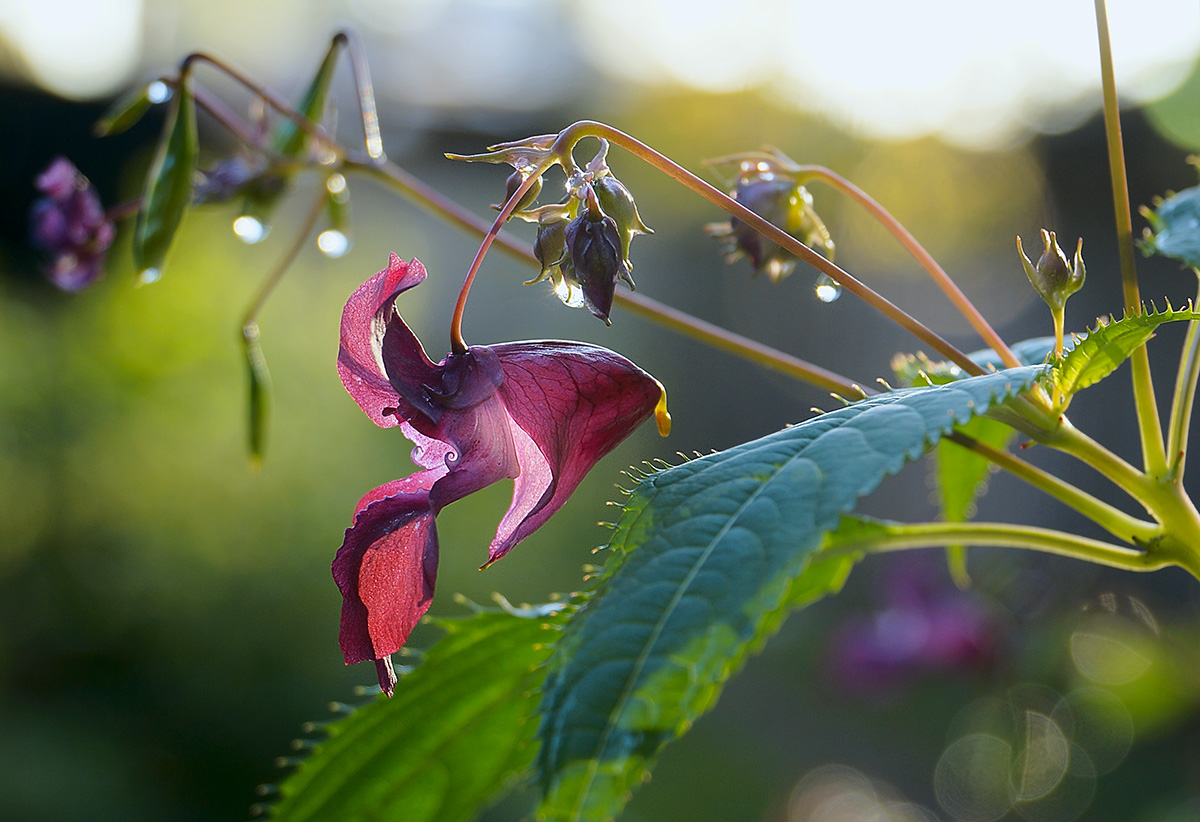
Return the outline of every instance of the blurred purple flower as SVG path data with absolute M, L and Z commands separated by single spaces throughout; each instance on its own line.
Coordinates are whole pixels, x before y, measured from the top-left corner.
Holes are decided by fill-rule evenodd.
M 880 598 L 884 607 L 872 615 L 847 621 L 835 635 L 832 650 L 832 674 L 840 686 L 859 691 L 886 690 L 909 678 L 923 674 L 986 668 L 994 661 L 1000 647 L 1000 631 L 993 614 L 976 594 L 937 584 L 932 565 L 911 563 L 890 576 Z
M 65 157 L 57 157 L 35 181 L 36 188 L 44 195 L 35 202 L 31 211 L 32 238 L 35 245 L 53 256 L 46 272 L 51 282 L 62 290 L 74 292 L 89 286 L 102 275 L 105 256 L 115 237 L 114 223 L 107 217 L 94 186 Z
M 397 296 L 423 281 L 427 273 L 417 260 L 405 264 L 393 253 L 388 267 L 362 285 L 349 300 L 343 312 L 338 369 L 346 389 L 377 426 L 396 427 L 415 444 L 411 459 L 425 470 L 378 487 L 363 497 L 331 568 L 343 598 L 340 643 L 347 664 L 374 659 L 381 687 L 390 695 L 396 681 L 390 660 L 428 608 L 433 595 L 438 557 L 435 517 L 443 507 L 506 477 L 515 480 L 511 506 L 500 522 L 486 564 L 496 561 L 543 524 L 566 500 L 592 466 L 654 412 L 664 434 L 668 422 L 662 385 L 631 362 L 606 349 L 578 342 L 543 341 L 477 346 L 433 364 L 394 306 Z

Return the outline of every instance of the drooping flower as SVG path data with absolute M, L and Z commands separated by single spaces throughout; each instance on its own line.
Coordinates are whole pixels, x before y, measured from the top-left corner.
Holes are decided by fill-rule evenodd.
M 426 278 L 420 262 L 405 263 L 393 253 L 388 267 L 362 285 L 349 300 L 343 312 L 338 370 L 346 389 L 379 427 L 397 427 L 415 444 L 411 459 L 424 470 L 374 489 L 362 498 L 331 569 L 343 597 L 340 642 L 347 664 L 374 659 L 382 688 L 390 695 L 396 681 L 389 655 L 400 648 L 432 601 L 438 556 L 435 516 L 443 507 L 506 477 L 515 480 L 512 502 L 491 542 L 486 565 L 504 556 L 511 548 L 543 524 L 565 501 L 591 467 L 653 413 L 663 434 L 669 427 L 663 388 L 655 379 L 613 351 L 578 342 L 542 341 L 475 346 L 433 364 L 394 306 L 397 297 Z
M 53 256 L 46 273 L 53 284 L 65 291 L 78 291 L 90 285 L 102 275 L 105 256 L 115 237 L 115 226 L 106 214 L 96 190 L 87 178 L 65 157 L 57 157 L 34 183 L 43 196 L 34 203 L 31 213 L 32 238 L 35 245 Z

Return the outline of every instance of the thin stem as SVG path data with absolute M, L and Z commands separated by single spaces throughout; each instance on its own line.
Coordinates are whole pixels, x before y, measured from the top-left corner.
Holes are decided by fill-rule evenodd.
M 450 329 L 451 349 L 454 354 L 466 353 L 468 347 L 463 338 L 461 328 L 466 303 L 471 287 L 486 254 L 501 229 L 525 194 L 548 168 L 552 161 L 546 161 L 532 173 L 526 175 L 514 193 L 503 205 L 491 226 L 484 235 L 480 246 L 465 277 L 452 315 Z
M 325 199 L 323 191 L 315 199 L 290 246 L 261 284 L 258 291 L 249 306 L 243 319 L 243 329 L 253 323 L 268 298 L 300 253 L 306 240 L 313 230 L 323 210 Z
M 1079 430 L 1063 417 L 1058 428 L 1038 441 L 1044 444 L 1071 455 L 1104 476 L 1136 500 L 1151 514 L 1156 514 L 1157 489 L 1150 484 L 1146 475 L 1107 448 Z
M 852 396 L 861 393 L 872 393 L 850 379 L 743 336 L 724 329 L 637 293 L 616 291 L 614 300 L 632 312 L 684 335 L 780 373 L 830 391 Z M 467 231 L 479 236 L 487 235 L 491 225 L 392 163 L 374 164 L 349 157 L 344 167 L 345 171 L 358 171 L 397 191 L 415 203 Z M 509 255 L 533 266 L 539 265 L 527 243 L 503 231 L 494 238 L 494 245 Z
M 1094 0 L 1100 53 L 1105 125 L 1122 277 L 1123 295 L 1127 311 L 1131 314 L 1141 314 L 1141 306 L 1134 250 L 1131 212 L 1112 56 L 1112 50 L 1105 4 L 1105 0 Z M 1131 373 L 1144 465 L 1149 474 L 1162 477 L 1166 474 L 1167 466 L 1161 423 L 1154 394 L 1147 349 L 1143 344 L 1131 356 Z
M 1170 464 L 1170 477 L 1173 482 L 1180 482 L 1183 477 L 1192 414 L 1200 369 L 1200 323 L 1194 320 L 1189 322 L 1181 357 L 1169 419 L 1168 453 Z M 1195 301 L 1200 304 L 1200 293 Z
M 678 182 L 709 200 L 832 279 L 907 330 L 934 350 L 953 361 L 970 374 L 976 375 L 984 373 L 983 369 L 947 341 L 854 277 L 812 250 L 782 230 L 652 148 L 619 130 L 605 124 L 592 121 L 579 121 L 561 132 L 552 149 L 559 156 L 569 156 L 571 147 L 581 139 L 588 136 L 605 139 L 625 149 Z
M 962 315 L 1009 368 L 1022 365 L 1008 346 L 956 284 L 930 254 L 897 219 L 873 198 L 855 184 L 828 168 L 817 165 L 798 165 L 789 169 L 798 175 L 819 179 L 847 195 L 858 203 L 900 242 L 913 258 L 922 266 Z
M 385 160 L 383 145 L 378 116 L 368 62 L 361 41 L 355 31 L 349 29 L 340 31 L 334 38 L 334 42 L 342 42 L 347 46 L 353 76 L 356 86 L 356 94 L 363 127 L 365 148 L 368 157 L 377 162 Z
M 834 534 L 821 549 L 822 553 L 834 556 L 861 553 L 879 553 L 920 548 L 960 545 L 1018 548 L 1053 554 L 1131 571 L 1152 571 L 1178 563 L 1166 558 L 1141 551 L 1050 529 L 1004 523 L 943 523 L 939 522 L 901 523 L 885 522 L 883 531 L 841 539 Z
M 986 458 L 996 465 L 1084 515 L 1120 539 L 1133 544 L 1145 544 L 1160 534 L 1161 529 L 1158 524 L 1138 519 L 1085 492 L 1073 485 L 1029 463 L 1002 449 L 1001 450 L 954 430 L 945 438 Z
M 314 123 L 292 108 L 290 104 L 268 87 L 259 83 L 221 59 L 202 52 L 195 52 L 185 57 L 181 64 L 181 75 L 187 72 L 193 63 L 203 62 L 208 64 L 233 80 L 261 99 L 282 116 L 289 120 L 311 137 L 317 140 L 331 152 L 340 158 L 345 154 L 344 148 L 320 126 Z M 164 82 L 175 82 L 170 78 L 164 78 Z

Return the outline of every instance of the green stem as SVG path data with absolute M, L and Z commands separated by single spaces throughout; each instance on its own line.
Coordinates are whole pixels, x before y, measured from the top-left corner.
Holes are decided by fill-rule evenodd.
M 988 345 L 997 353 L 1008 368 L 1022 365 L 1009 347 L 933 257 L 897 219 L 873 198 L 860 188 L 834 171 L 820 165 L 797 165 L 789 169 L 798 175 L 819 179 L 847 195 L 861 206 L 894 237 L 923 268 L 943 291 L 963 317 L 967 320 Z
M 1161 531 L 1159 524 L 1136 518 L 1083 491 L 1075 486 L 1027 462 L 1004 450 L 995 448 L 955 430 L 945 438 L 984 457 L 994 464 L 1081 513 L 1119 539 L 1132 544 L 1146 544 L 1159 535 Z
M 1152 571 L 1179 563 L 1150 553 L 1049 529 L 1003 523 L 944 523 L 940 522 L 908 523 L 885 522 L 885 532 L 839 539 L 836 533 L 830 535 L 821 548 L 822 554 L 832 556 L 862 553 L 879 553 L 919 548 L 942 547 L 957 545 L 1016 548 L 1048 553 L 1131 571 Z
M 325 202 L 323 190 L 315 199 L 290 246 L 261 284 L 255 296 L 252 300 L 243 318 L 243 328 L 250 326 L 255 320 L 267 300 L 284 275 L 295 261 L 316 224 L 323 210 Z
M 1131 314 L 1141 314 L 1141 306 L 1134 250 L 1131 212 L 1113 65 L 1111 42 L 1104 0 L 1094 0 L 1100 53 L 1105 125 L 1122 277 L 1123 295 L 1127 311 Z M 1147 472 L 1156 477 L 1164 477 L 1167 473 L 1167 462 L 1160 420 L 1154 393 L 1147 350 L 1144 344 L 1132 353 L 1131 359 L 1131 373 L 1144 465 Z
M 1169 419 L 1168 453 L 1170 464 L 1170 478 L 1172 482 L 1180 482 L 1183 477 L 1192 414 L 1200 369 L 1200 322 L 1194 321 L 1189 322 L 1181 357 Z M 1195 303 L 1200 304 L 1200 293 Z
M 586 137 L 603 138 L 625 149 L 686 187 L 699 194 L 840 284 L 844 289 L 857 296 L 907 330 L 923 342 L 973 375 L 983 374 L 983 370 L 962 352 L 927 327 L 848 273 L 812 250 L 782 230 L 652 148 L 619 130 L 605 124 L 592 121 L 580 121 L 562 131 L 552 149 L 559 157 L 569 157 L 574 144 Z

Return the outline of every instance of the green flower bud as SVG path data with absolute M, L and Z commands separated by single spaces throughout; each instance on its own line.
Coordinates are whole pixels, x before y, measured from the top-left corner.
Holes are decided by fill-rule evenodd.
M 1067 257 L 1057 243 L 1055 233 L 1041 229 L 1041 235 L 1045 250 L 1035 266 L 1024 253 L 1020 237 L 1016 239 L 1018 249 L 1026 275 L 1037 292 L 1054 312 L 1061 312 L 1068 298 L 1083 286 L 1086 271 L 1082 258 L 1082 237 L 1078 241 L 1073 264 L 1068 263 Z
M 492 204 L 492 208 L 498 211 L 502 209 L 504 204 L 508 202 L 527 178 L 529 174 L 520 170 L 515 170 L 507 179 L 504 200 L 499 204 Z M 543 187 L 543 179 L 539 176 L 534 181 L 517 204 L 510 215 L 509 219 L 517 212 L 522 211 L 532 206 L 536 201 Z
M 629 256 L 629 250 L 632 237 L 637 234 L 652 234 L 653 230 L 649 228 L 642 222 L 633 197 L 626 187 L 616 178 L 609 173 L 594 180 L 592 184 L 597 200 L 603 213 L 615 221 L 620 238 L 622 259 L 627 268 L 633 268 Z

